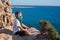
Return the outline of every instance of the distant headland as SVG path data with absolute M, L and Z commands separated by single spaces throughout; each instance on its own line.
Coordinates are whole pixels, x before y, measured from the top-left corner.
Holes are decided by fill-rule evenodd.
M 38 5 L 11 5 L 13 9 L 14 8 L 30 8 L 41 7 L 48 7 L 46 6 L 44 6 L 40 5 L 42 6 Z M 60 6 L 48 6 L 49 7 L 60 7 Z
M 22 5 L 12 5 L 12 8 L 33 8 L 34 6 Z

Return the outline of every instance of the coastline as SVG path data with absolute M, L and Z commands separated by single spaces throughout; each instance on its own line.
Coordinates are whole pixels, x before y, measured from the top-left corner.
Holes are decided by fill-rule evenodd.
M 32 5 L 11 5 L 13 9 L 14 8 L 35 8 L 38 7 L 36 8 L 43 7 L 60 7 L 60 6 L 44 6 Z

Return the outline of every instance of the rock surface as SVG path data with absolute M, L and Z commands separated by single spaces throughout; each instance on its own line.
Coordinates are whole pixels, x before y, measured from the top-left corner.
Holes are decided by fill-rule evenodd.
M 9 0 L 0 0 L 0 28 L 2 28 L 2 26 L 11 30 L 12 30 L 13 22 L 14 17 L 15 19 L 14 14 L 12 14 L 12 12 L 11 8 L 12 8 L 10 4 Z
M 39 31 L 34 28 L 30 28 L 29 31 L 33 34 L 29 36 L 25 35 L 27 36 L 22 36 L 22 37 L 18 35 L 13 35 L 13 32 L 11 30 L 5 29 L 0 30 L 0 40 L 35 40 L 36 39 L 36 35 L 41 33 L 39 32 L 41 31 Z M 34 30 L 33 31 L 33 29 L 34 29 Z
M 9 0 L 0 0 L 0 40 L 12 40 L 12 28 L 13 24 L 14 14 L 12 14 L 11 6 Z
M 33 27 L 32 27 L 28 30 L 33 34 L 29 36 L 25 36 L 21 37 L 17 35 L 18 36 L 13 35 L 12 39 L 13 37 L 13 40 L 18 40 L 16 39 L 21 40 L 36 40 L 36 35 L 40 34 L 40 31 L 36 29 Z

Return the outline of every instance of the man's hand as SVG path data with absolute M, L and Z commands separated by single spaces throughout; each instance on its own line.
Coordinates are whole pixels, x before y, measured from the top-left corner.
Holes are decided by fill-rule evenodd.
M 23 27 L 22 25 L 22 27 L 18 26 L 18 28 L 19 28 L 23 31 L 27 31 L 29 29 L 27 27 Z
M 28 30 L 28 28 L 25 28 L 25 29 L 22 30 L 25 31 L 27 32 Z
M 28 27 L 21 26 L 25 29 L 28 29 Z

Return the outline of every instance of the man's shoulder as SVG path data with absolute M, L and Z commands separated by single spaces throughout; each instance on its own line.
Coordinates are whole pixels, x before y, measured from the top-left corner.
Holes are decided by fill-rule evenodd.
M 19 20 L 15 18 L 15 22 Z
M 13 20 L 18 20 L 16 18 Z

